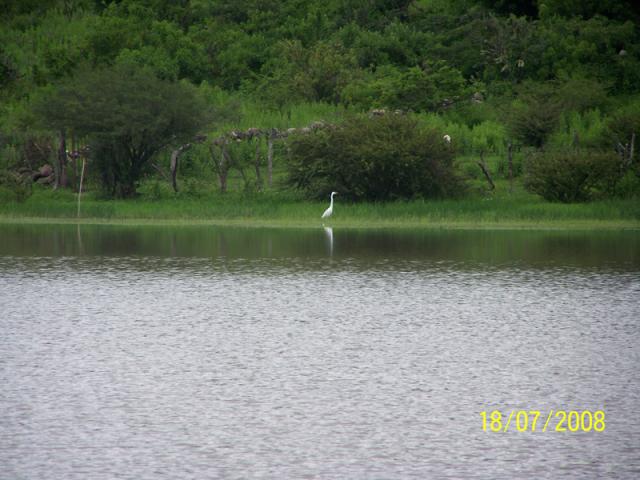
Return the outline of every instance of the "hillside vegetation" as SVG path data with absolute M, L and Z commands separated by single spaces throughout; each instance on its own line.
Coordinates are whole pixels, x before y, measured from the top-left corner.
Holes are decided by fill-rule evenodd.
M 497 195 L 505 205 L 514 202 L 620 202 L 626 206 L 640 195 L 640 169 L 635 138 L 640 129 L 640 9 L 631 1 L 576 2 L 565 0 L 542 0 L 526 2 L 455 0 L 285 0 L 122 0 L 6 0 L 0 2 L 0 200 L 4 214 L 33 211 L 18 204 L 32 202 L 44 211 L 64 197 L 50 192 L 63 189 L 75 198 L 81 184 L 88 202 L 127 197 L 180 205 L 193 201 L 223 202 L 225 191 L 239 204 L 256 205 L 256 194 L 269 199 L 320 199 L 336 188 L 349 201 L 453 200 L 469 205 Z

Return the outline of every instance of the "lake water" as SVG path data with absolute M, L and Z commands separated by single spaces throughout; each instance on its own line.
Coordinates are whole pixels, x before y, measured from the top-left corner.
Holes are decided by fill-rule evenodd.
M 294 479 L 485 478 L 640 478 L 640 234 L 636 232 L 426 231 L 391 231 L 193 227 L 155 227 L 0 225 L 0 479 L 93 479 L 290 478 Z M 546 432 L 540 430 L 550 410 L 605 411 L 605 431 L 555 431 L 556 418 Z M 480 411 L 508 412 L 541 410 L 537 431 L 518 431 L 514 424 L 505 432 L 483 431 Z

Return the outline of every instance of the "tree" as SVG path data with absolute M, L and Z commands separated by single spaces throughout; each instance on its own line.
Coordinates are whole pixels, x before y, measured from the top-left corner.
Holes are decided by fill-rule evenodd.
M 49 127 L 58 131 L 66 131 L 78 137 L 87 137 L 91 151 L 90 156 L 97 170 L 106 194 L 113 197 L 130 197 L 136 195 L 136 188 L 152 157 L 164 147 L 190 140 L 206 121 L 206 107 L 191 85 L 160 80 L 147 70 L 122 65 L 98 70 L 81 72 L 72 79 L 53 88 L 36 103 L 36 109 Z
M 508 114 L 508 128 L 511 135 L 525 145 L 541 148 L 558 124 L 562 106 L 561 100 L 557 97 L 554 86 L 550 84 L 536 84 L 531 82 L 524 84 L 520 91 L 518 98 L 513 103 Z

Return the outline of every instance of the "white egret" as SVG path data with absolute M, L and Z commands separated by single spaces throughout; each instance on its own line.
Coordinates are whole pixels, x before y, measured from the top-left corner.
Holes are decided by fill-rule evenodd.
M 447 134 L 446 133 L 443 137 L 443 140 L 447 143 L 451 143 L 451 137 Z
M 330 206 L 326 209 L 321 218 L 323 219 L 327 218 L 331 216 L 333 212 L 334 196 L 334 195 L 338 194 L 335 191 L 331 193 L 331 197 Z

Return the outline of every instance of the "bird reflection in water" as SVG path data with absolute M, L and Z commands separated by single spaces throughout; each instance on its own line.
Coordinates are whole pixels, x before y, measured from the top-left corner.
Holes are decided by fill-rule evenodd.
M 323 227 L 324 230 L 326 235 L 329 247 L 329 250 L 330 256 L 333 256 L 333 228 L 331 227 Z

